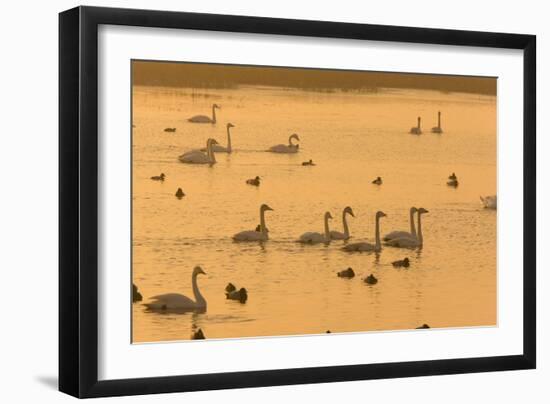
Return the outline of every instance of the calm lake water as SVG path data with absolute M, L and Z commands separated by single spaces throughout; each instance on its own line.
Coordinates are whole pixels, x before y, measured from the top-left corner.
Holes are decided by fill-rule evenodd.
M 141 303 L 133 303 L 133 342 L 189 339 L 192 331 L 201 328 L 207 338 L 225 338 L 382 330 L 412 329 L 426 322 L 433 328 L 496 325 L 496 211 L 483 209 L 478 196 L 496 194 L 496 97 L 490 96 L 410 90 L 380 90 L 372 93 L 310 92 L 290 89 L 243 87 L 235 89 L 196 89 L 134 86 L 133 94 L 133 280 L 145 298 L 172 291 L 192 297 L 191 275 L 194 265 L 201 265 L 207 274 L 198 277 L 199 286 L 209 305 L 206 314 L 160 314 L 146 311 Z M 323 212 L 332 212 L 331 229 L 342 231 L 341 210 L 350 205 L 357 218 L 348 217 L 353 241 L 374 240 L 374 219 L 377 209 L 388 214 L 381 221 L 381 233 L 409 229 L 409 207 L 414 206 L 429 209 L 422 219 L 424 246 L 421 251 L 384 247 L 380 254 L 342 252 L 343 241 L 334 241 L 329 245 L 300 245 L 295 241 L 306 231 L 323 231 Z M 233 154 L 217 153 L 215 166 L 183 164 L 177 159 L 184 151 L 203 147 L 210 136 L 225 146 L 227 122 L 235 124 L 232 132 Z M 264 202 L 275 210 L 265 213 L 271 239 L 265 243 L 234 243 L 231 236 L 240 231 L 254 229 L 259 222 L 259 207 Z M 288 155 L 265 152 L 271 145 L 287 142 L 290 133 L 300 134 L 300 152 Z M 225 299 L 224 288 L 229 281 L 248 290 L 247 304 Z M 216 125 L 188 123 L 186 118 L 198 114 L 210 115 L 212 103 L 221 104 Z M 424 134 L 418 137 L 407 133 L 421 115 Z M 353 279 L 339 279 L 335 273 L 351 266 L 357 274 Z M 395 269 L 390 262 L 407 257 L 412 261 L 409 269 Z M 437 123 L 437 111 L 442 110 L 442 136 L 428 132 Z M 455 171 L 461 184 L 456 189 L 446 185 L 447 176 Z M 366 285 L 361 279 L 372 273 L 379 279 L 377 285 Z M 260 188 L 245 184 L 246 179 L 261 176 Z M 149 178 L 162 172 L 167 176 L 163 183 Z M 187 195 L 180 200 L 173 195 L 180 186 Z M 301 162 L 311 159 L 318 165 L 303 168 Z M 383 180 L 381 187 L 370 183 L 379 175 Z M 176 133 L 163 132 L 166 127 L 177 127 Z

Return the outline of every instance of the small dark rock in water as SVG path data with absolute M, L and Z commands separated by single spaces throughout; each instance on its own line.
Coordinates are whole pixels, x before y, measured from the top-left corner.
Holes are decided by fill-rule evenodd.
M 364 282 L 368 284 L 373 285 L 377 283 L 378 281 L 378 279 L 372 274 L 371 274 L 363 280 L 365 281 Z
M 348 278 L 352 278 L 356 275 L 351 267 L 349 267 L 345 270 L 343 270 L 337 273 L 338 277 Z
M 142 301 L 143 299 L 142 295 L 140 294 L 136 285 L 132 284 L 133 296 L 132 298 L 133 302 Z
M 165 127 L 164 132 L 176 132 L 176 128 L 166 128 Z
M 309 161 L 302 162 L 302 166 L 315 166 L 315 162 L 314 164 L 311 158 Z
M 417 329 L 429 329 L 430 327 L 429 325 L 424 323 L 424 324 L 418 327 L 415 328 Z
M 405 259 L 392 262 L 392 265 L 395 267 L 408 267 L 410 266 L 410 262 L 408 258 L 405 258 Z
M 165 179 L 165 175 L 166 174 L 162 173 L 158 176 L 153 176 L 152 175 L 151 180 L 158 181 L 164 181 Z
M 191 339 L 194 340 L 205 339 L 204 333 L 203 333 L 202 329 L 199 328 L 197 331 L 192 334 Z
M 376 179 L 372 181 L 372 184 L 380 185 L 382 184 L 382 180 L 381 177 L 377 177 Z
M 178 188 L 178 189 L 175 195 L 176 197 L 181 199 L 182 198 L 186 195 L 185 194 L 182 189 L 183 188 Z
M 226 293 L 229 293 L 235 291 L 236 289 L 235 285 L 231 284 L 233 283 L 228 283 L 226 287 L 225 288 Z
M 329 334 L 332 332 L 329 330 L 327 330 L 326 333 Z
M 226 299 L 234 300 L 238 300 L 239 302 L 244 304 L 247 300 L 248 296 L 247 294 L 247 290 L 245 288 L 241 288 L 241 289 L 226 293 Z

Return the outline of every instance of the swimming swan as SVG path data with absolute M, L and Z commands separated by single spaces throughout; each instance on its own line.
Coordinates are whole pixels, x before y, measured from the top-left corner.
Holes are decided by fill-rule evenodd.
M 233 236 L 233 241 L 268 241 L 268 232 L 265 223 L 265 212 L 274 210 L 266 204 L 262 204 L 260 208 L 260 231 L 250 230 L 252 231 L 243 231 L 238 233 Z
M 344 208 L 342 215 L 343 227 L 344 231 L 343 233 L 338 231 L 330 231 L 330 238 L 333 240 L 347 240 L 351 237 L 350 236 L 349 228 L 347 223 L 346 214 L 350 214 L 353 217 L 355 217 L 351 207 L 348 207 L 350 206 Z
M 196 123 L 210 123 L 215 124 L 216 122 L 216 118 L 215 109 L 221 109 L 221 107 L 216 104 L 212 104 L 212 118 L 209 117 L 205 115 L 197 115 L 192 117 L 188 119 L 189 122 Z
M 212 146 L 218 144 L 215 139 L 210 138 L 207 141 L 206 153 L 199 150 L 196 150 L 185 153 L 183 155 L 179 156 L 179 160 L 183 163 L 194 164 L 215 164 L 216 160 L 214 154 L 212 150 Z
M 227 147 L 218 144 L 212 146 L 212 150 L 213 152 L 224 153 L 232 153 L 232 151 L 230 129 L 231 128 L 235 127 L 232 123 L 228 123 L 227 126 Z M 206 151 L 206 148 L 202 148 L 201 151 Z
M 402 248 L 412 248 L 421 247 L 423 244 L 423 238 L 421 226 L 421 218 L 422 214 L 428 213 L 428 210 L 423 208 L 419 208 L 417 212 L 418 216 L 418 223 L 417 227 L 418 227 L 417 237 L 402 237 L 390 240 L 385 243 L 385 245 Z
M 343 247 L 343 251 L 354 252 L 381 252 L 380 232 L 380 228 L 379 224 L 380 218 L 388 216 L 383 212 L 379 210 L 376 214 L 375 222 L 375 243 L 374 245 L 368 242 L 361 242 L 349 244 Z
M 444 132 L 443 131 L 441 127 L 441 113 L 442 112 L 438 111 L 438 124 L 436 127 L 432 127 L 431 131 L 432 133 L 436 133 L 440 134 Z
M 331 234 L 329 229 L 329 225 L 328 223 L 329 219 L 332 219 L 330 212 L 326 212 L 324 216 L 324 228 L 325 232 L 323 234 L 316 232 L 307 232 L 301 235 L 298 241 L 301 243 L 312 244 L 325 243 L 329 243 L 331 240 Z
M 393 231 L 385 235 L 383 238 L 384 241 L 390 241 L 388 240 L 404 237 L 411 237 L 415 238 L 417 237 L 415 225 L 414 220 L 414 215 L 417 211 L 417 207 L 411 207 L 410 210 L 410 232 L 402 231 Z
M 480 197 L 480 199 L 484 207 L 484 208 L 491 209 L 497 209 L 497 196 L 495 195 L 491 195 L 493 196 Z
M 268 149 L 269 152 L 278 153 L 297 153 L 299 148 L 299 144 L 296 144 L 296 145 L 292 143 L 292 139 L 294 139 L 298 141 L 300 141 L 299 137 L 297 134 L 293 134 L 289 137 L 288 141 L 289 143 L 288 145 L 280 144 L 273 146 Z
M 178 311 L 182 312 L 189 311 L 206 311 L 207 303 L 205 299 L 200 292 L 197 283 L 197 276 L 200 274 L 206 274 L 200 266 L 196 266 L 192 273 L 192 287 L 195 300 L 181 294 L 173 293 L 164 294 L 151 297 L 149 303 L 144 304 L 149 310 L 158 311 Z
M 418 117 L 417 120 L 417 126 L 410 129 L 410 133 L 413 134 L 419 135 L 422 134 L 421 127 L 421 117 Z

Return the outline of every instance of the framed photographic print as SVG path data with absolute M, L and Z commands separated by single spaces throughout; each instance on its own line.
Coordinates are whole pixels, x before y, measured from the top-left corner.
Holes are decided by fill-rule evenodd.
M 535 36 L 525 35 L 157 11 L 80 7 L 60 13 L 60 390 L 79 398 L 535 368 L 535 233 Z

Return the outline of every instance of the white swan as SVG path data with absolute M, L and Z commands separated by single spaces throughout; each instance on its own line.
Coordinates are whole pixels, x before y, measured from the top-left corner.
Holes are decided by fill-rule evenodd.
M 231 138 L 230 132 L 230 128 L 235 127 L 232 123 L 228 123 L 227 126 L 227 147 L 217 144 L 212 146 L 212 150 L 213 152 L 224 153 L 232 153 Z M 201 151 L 206 151 L 206 148 L 202 148 Z
M 342 215 L 343 227 L 344 231 L 343 233 L 338 231 L 330 231 L 330 238 L 333 240 L 347 240 L 350 238 L 350 234 L 349 229 L 347 222 L 346 215 L 349 214 L 353 217 L 355 217 L 351 207 L 350 208 L 349 206 L 344 208 Z
M 238 241 L 268 241 L 268 233 L 265 222 L 265 212 L 274 210 L 266 204 L 262 204 L 260 208 L 260 231 L 251 230 L 249 231 L 244 231 L 237 233 L 233 236 L 233 240 Z
M 150 302 L 144 304 L 148 309 L 156 311 L 179 311 L 183 312 L 188 311 L 206 311 L 207 303 L 205 299 L 200 292 L 197 283 L 197 276 L 205 273 L 200 266 L 196 266 L 193 271 L 192 276 L 192 287 L 195 300 L 192 299 L 184 295 L 176 293 L 171 293 L 154 296 L 150 298 Z
M 209 117 L 205 115 L 196 115 L 188 119 L 189 122 L 196 123 L 210 123 L 214 124 L 216 123 L 216 119 L 215 108 L 220 109 L 221 107 L 216 104 L 212 104 L 212 118 Z
M 418 117 L 417 120 L 417 126 L 410 129 L 410 133 L 413 134 L 418 134 L 416 135 L 422 134 L 421 127 L 421 117 Z
M 325 243 L 329 243 L 331 240 L 331 234 L 329 229 L 329 225 L 328 223 L 329 219 L 332 219 L 330 212 L 326 212 L 324 216 L 324 234 L 316 232 L 307 232 L 301 235 L 298 241 L 302 243 L 312 244 Z
M 431 131 L 432 133 L 436 133 L 440 134 L 444 132 L 443 131 L 441 127 L 441 113 L 442 112 L 438 111 L 438 124 L 436 127 L 432 127 Z
M 295 133 L 291 135 L 290 136 L 288 140 L 289 144 L 287 145 L 283 144 L 279 144 L 271 147 L 267 150 L 270 152 L 277 153 L 297 153 L 299 149 L 299 144 L 294 144 L 292 143 L 292 139 L 294 139 L 298 141 L 300 141 L 299 136 Z
M 216 160 L 214 154 L 212 150 L 212 146 L 218 144 L 215 139 L 209 138 L 207 142 L 206 152 L 198 150 L 187 152 L 179 156 L 179 160 L 183 163 L 194 164 L 215 164 Z
M 484 207 L 484 208 L 491 209 L 497 209 L 497 196 L 495 195 L 491 195 L 493 196 L 480 197 L 480 199 Z
M 390 240 L 385 243 L 385 245 L 402 248 L 413 248 L 422 247 L 423 243 L 423 238 L 421 226 L 421 218 L 422 214 L 428 213 L 428 210 L 423 208 L 419 208 L 417 212 L 418 216 L 418 226 L 417 237 L 402 237 Z
M 383 212 L 379 210 L 376 214 L 375 233 L 375 243 L 374 245 L 368 242 L 361 242 L 349 244 L 343 247 L 343 251 L 354 252 L 381 252 L 380 231 L 380 226 L 379 224 L 380 218 L 388 216 Z
M 411 207 L 410 210 L 410 232 L 404 231 L 393 231 L 385 235 L 383 238 L 384 241 L 388 241 L 392 239 L 400 238 L 405 237 L 411 237 L 415 238 L 417 237 L 415 225 L 414 220 L 414 215 L 417 211 L 417 207 Z

